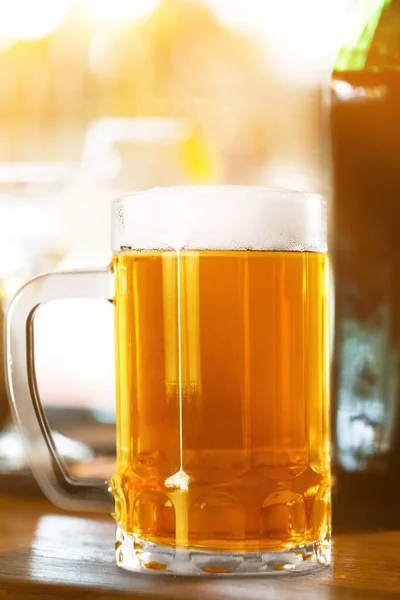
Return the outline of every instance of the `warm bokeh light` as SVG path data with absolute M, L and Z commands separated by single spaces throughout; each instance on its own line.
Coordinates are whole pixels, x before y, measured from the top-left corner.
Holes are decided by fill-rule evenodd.
M 43 38 L 56 29 L 63 19 L 71 5 L 71 0 L 13 0 L 10 2 L 7 0 L 0 0 L 0 38 L 15 40 L 30 40 Z
M 257 36 L 266 43 L 275 57 L 276 70 L 279 75 L 294 82 L 303 84 L 318 83 L 321 77 L 329 75 L 334 57 L 340 46 L 340 41 L 343 37 L 343 32 L 347 27 L 352 13 L 356 13 L 362 0 L 336 0 L 332 2 L 317 0 L 263 0 L 246 0 L 246 10 L 243 10 L 243 0 L 204 0 L 219 20 L 228 27 L 249 35 Z
M 113 21 L 140 21 L 149 17 L 159 4 L 161 0 L 85 0 L 85 3 L 94 17 L 100 21 L 108 22 Z

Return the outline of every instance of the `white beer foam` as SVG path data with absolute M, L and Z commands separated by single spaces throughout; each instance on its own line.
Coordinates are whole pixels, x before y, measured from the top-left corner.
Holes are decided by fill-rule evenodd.
M 112 247 L 114 252 L 133 250 L 182 250 L 274 250 L 327 252 L 326 202 L 320 195 L 281 189 L 270 189 L 245 186 L 180 186 L 165 188 L 155 188 L 121 196 L 113 201 L 112 218 Z

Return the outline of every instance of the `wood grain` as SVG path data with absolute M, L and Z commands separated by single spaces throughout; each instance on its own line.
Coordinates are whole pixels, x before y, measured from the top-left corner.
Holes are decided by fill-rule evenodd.
M 278 578 L 190 579 L 159 575 L 134 575 L 121 570 L 114 564 L 114 525 L 111 518 L 63 513 L 44 500 L 31 498 L 27 499 L 0 496 L 0 598 L 10 600 L 60 599 L 101 600 L 128 597 L 143 600 L 210 600 L 387 600 L 400 597 L 400 532 L 381 532 L 338 535 L 334 541 L 334 566 L 306 575 L 283 575 Z

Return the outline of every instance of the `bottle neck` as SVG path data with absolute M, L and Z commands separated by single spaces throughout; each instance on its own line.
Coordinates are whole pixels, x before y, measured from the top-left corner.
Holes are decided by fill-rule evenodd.
M 352 29 L 339 54 L 334 68 L 335 72 L 346 71 L 361 71 L 400 70 L 400 0 L 364 0 L 362 13 Z
M 369 50 L 366 63 L 366 69 L 371 70 L 400 70 L 400 0 L 391 0 L 384 9 L 381 14 L 380 20 Z

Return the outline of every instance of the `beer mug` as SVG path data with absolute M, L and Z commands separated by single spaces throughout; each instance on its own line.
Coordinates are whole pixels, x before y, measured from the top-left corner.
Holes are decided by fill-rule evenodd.
M 44 274 L 28 282 L 14 298 L 7 317 L 7 377 L 13 412 L 30 455 L 37 457 L 32 465 L 39 484 L 50 499 L 66 508 L 102 508 L 113 496 L 115 507 L 117 565 L 132 571 L 196 575 L 219 574 L 263 574 L 307 570 L 330 563 L 329 297 L 325 202 L 320 196 L 287 190 L 246 187 L 187 186 L 136 192 L 116 198 L 112 206 L 112 265 L 103 271 Z M 115 475 L 107 483 L 73 479 L 57 452 L 36 389 L 33 339 L 35 313 L 40 304 L 59 298 L 101 297 L 114 303 L 115 313 L 117 458 Z

